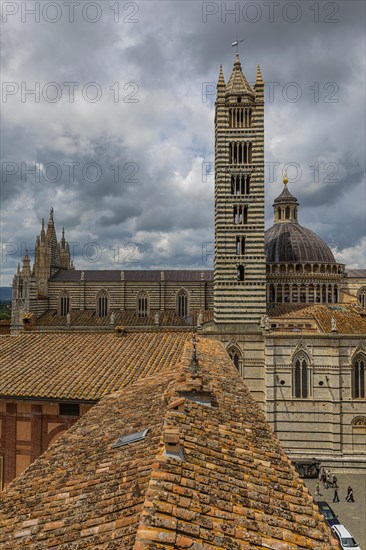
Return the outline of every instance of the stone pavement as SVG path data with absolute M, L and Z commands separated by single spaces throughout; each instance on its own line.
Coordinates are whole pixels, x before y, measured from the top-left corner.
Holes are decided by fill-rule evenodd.
M 338 473 L 335 471 L 338 481 L 338 494 L 340 499 L 340 503 L 333 503 L 334 488 L 324 489 L 320 482 L 320 496 L 315 498 L 316 501 L 326 501 L 332 508 L 339 519 L 340 523 L 344 525 L 356 540 L 360 546 L 362 550 L 366 550 L 366 473 Z M 303 479 L 306 484 L 314 497 L 315 490 L 316 479 Z M 349 503 L 345 500 L 347 492 L 347 486 L 352 486 L 355 503 Z

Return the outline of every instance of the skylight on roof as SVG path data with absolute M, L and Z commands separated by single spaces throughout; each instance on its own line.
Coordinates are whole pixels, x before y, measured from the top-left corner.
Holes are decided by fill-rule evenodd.
M 112 448 L 117 448 L 145 439 L 147 433 L 148 433 L 149 429 L 148 428 L 139 432 L 135 432 L 131 434 L 123 436 L 120 437 L 112 446 Z
M 188 391 L 184 392 L 180 392 L 180 395 L 188 400 L 209 407 L 213 406 L 212 405 L 212 397 L 210 392 L 204 391 Z

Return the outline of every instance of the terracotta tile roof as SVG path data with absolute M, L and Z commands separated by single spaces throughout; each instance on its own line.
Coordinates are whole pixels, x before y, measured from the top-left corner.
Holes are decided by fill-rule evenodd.
M 131 281 L 140 282 L 159 282 L 161 279 L 161 273 L 164 272 L 164 280 L 170 282 L 196 282 L 202 280 L 201 274 L 204 273 L 204 281 L 213 281 L 213 270 L 180 270 L 124 270 L 124 280 L 127 282 Z M 84 281 L 109 282 L 121 281 L 121 270 L 84 270 Z M 51 281 L 80 281 L 82 270 L 61 270 L 51 278 Z
M 2 493 L 0 515 L 0 546 L 5 549 L 28 548 L 123 548 L 128 550 L 167 549 L 260 549 L 293 550 L 298 549 L 329 550 L 339 548 L 312 498 L 270 428 L 220 342 L 202 339 L 197 343 L 199 365 L 198 376 L 194 377 L 188 372 L 191 356 L 191 343 L 187 343 L 180 364 L 173 360 L 169 370 L 140 381 L 104 399 L 87 413 Z M 148 428 L 145 439 L 116 449 L 112 446 L 118 438 Z M 206 406 L 191 400 L 193 395 L 207 397 L 213 406 Z
M 1 339 L 0 348 L 0 397 L 24 397 L 51 398 L 77 400 L 96 400 L 138 379 L 161 371 L 179 359 L 185 341 L 188 336 L 187 332 L 157 331 L 151 332 L 128 333 L 120 336 L 114 333 L 101 334 L 91 333 L 24 333 L 18 336 Z
M 132 326 L 155 326 L 155 314 L 159 312 L 159 326 L 167 327 L 168 326 L 188 326 L 183 318 L 178 316 L 174 310 L 165 310 L 163 313 L 156 310 L 151 310 L 149 315 L 145 317 L 138 316 L 135 311 L 131 311 L 111 310 L 107 316 L 101 318 L 97 316 L 95 310 L 79 311 L 73 309 L 70 313 L 71 325 L 75 327 L 88 326 L 111 327 L 110 322 L 112 312 L 115 314 L 115 325 Z M 49 310 L 36 320 L 37 326 L 43 327 L 50 326 L 67 327 L 67 322 L 66 317 L 58 315 L 56 310 Z M 213 310 L 202 311 L 203 317 L 203 321 L 206 322 L 213 320 Z M 197 318 L 201 310 L 196 310 L 191 313 L 193 319 L 193 323 L 197 325 Z
M 292 316 L 296 313 L 304 317 L 305 310 L 309 309 L 309 304 L 282 304 L 278 303 L 273 307 L 267 307 L 267 315 L 271 317 L 288 316 Z M 311 317 L 310 315 L 307 316 Z
M 288 318 L 295 319 L 314 319 L 319 327 L 319 332 L 328 333 L 332 333 L 332 318 L 336 318 L 337 334 L 366 334 L 366 319 L 360 315 L 365 312 L 359 306 L 350 304 L 344 305 L 339 304 L 329 305 L 318 304 L 316 305 L 305 305 L 294 307 L 283 305 L 279 305 L 272 309 L 267 310 L 272 322 L 275 318 L 284 319 Z

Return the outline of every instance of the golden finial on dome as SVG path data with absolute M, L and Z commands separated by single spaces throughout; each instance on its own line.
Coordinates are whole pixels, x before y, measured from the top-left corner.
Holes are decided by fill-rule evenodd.
M 289 180 L 288 181 L 287 173 L 285 173 L 285 175 L 283 179 L 283 183 L 286 185 L 287 185 Z

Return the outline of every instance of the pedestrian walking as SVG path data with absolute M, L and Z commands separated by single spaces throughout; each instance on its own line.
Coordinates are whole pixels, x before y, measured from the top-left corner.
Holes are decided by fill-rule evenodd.
M 346 499 L 347 502 L 354 502 L 353 491 L 353 489 L 349 486 L 347 490 L 347 494 Z
M 326 483 L 327 487 L 325 488 L 329 488 L 331 485 L 331 478 L 329 470 L 327 473 L 326 479 Z
M 336 487 L 334 491 L 333 502 L 340 502 L 339 496 L 338 494 L 338 490 Z
M 333 488 L 338 488 L 337 483 L 337 476 L 336 478 L 335 474 L 333 474 L 332 479 Z
M 317 482 L 315 486 L 315 496 L 319 496 L 320 494 L 320 486 L 318 482 Z

